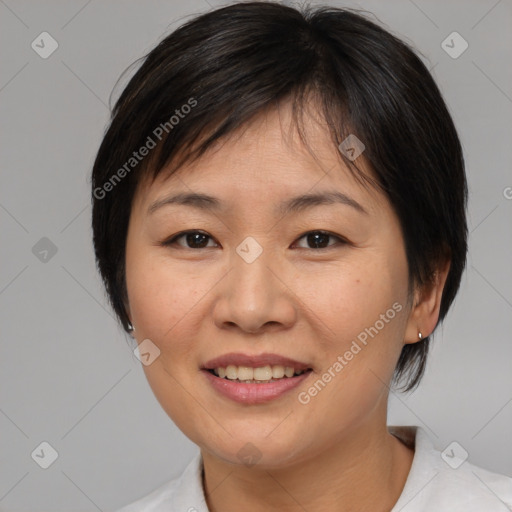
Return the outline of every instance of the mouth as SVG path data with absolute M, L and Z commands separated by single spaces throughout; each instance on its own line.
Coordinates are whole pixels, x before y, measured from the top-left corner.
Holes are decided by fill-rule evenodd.
M 287 357 L 269 353 L 263 353 L 258 355 L 254 355 L 239 353 L 230 353 L 215 358 L 205 363 L 201 369 L 205 370 L 222 379 L 235 380 L 248 383 L 265 383 L 276 380 L 298 376 L 305 372 L 313 370 L 308 364 Z
M 215 390 L 224 396 L 241 403 L 248 404 L 256 404 L 266 402 L 277 398 L 301 384 L 313 372 L 313 368 L 307 364 L 274 354 L 263 354 L 255 356 L 243 354 L 227 354 L 206 362 L 201 368 L 209 383 Z
M 219 367 L 212 369 L 205 369 L 211 374 L 222 379 L 247 384 L 265 384 L 299 376 L 304 373 L 312 371 L 310 368 L 304 369 L 296 369 L 290 366 L 274 365 L 267 365 L 255 368 L 247 366 L 241 366 L 229 365 L 225 367 Z

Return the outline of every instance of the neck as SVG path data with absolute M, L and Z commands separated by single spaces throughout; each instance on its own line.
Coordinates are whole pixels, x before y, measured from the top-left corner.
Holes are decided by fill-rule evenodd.
M 379 512 L 389 512 L 397 501 L 404 487 L 412 462 L 414 452 L 389 433 L 384 421 L 383 425 L 362 425 L 313 457 L 285 467 L 234 466 L 202 450 L 204 477 L 203 485 L 209 510 L 213 512 L 239 512 L 241 503 L 245 503 L 244 509 L 249 509 L 253 512 L 285 511 L 289 512 L 304 511 L 312 512 L 333 509 L 345 512 L 354 512 L 364 509 Z

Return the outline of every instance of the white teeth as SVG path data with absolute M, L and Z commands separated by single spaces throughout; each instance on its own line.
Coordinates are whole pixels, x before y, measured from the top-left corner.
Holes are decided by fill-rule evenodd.
M 283 366 L 279 365 L 277 365 L 272 367 L 272 377 L 277 379 L 279 378 L 283 378 L 285 374 L 285 370 Z
M 266 381 L 271 379 L 273 375 L 272 367 L 268 365 L 263 367 L 255 368 L 253 372 L 253 376 L 254 380 L 261 381 Z
M 225 370 L 226 370 L 226 377 L 231 380 L 236 380 L 238 376 L 238 370 L 236 366 L 232 365 L 228 365 Z
M 221 378 L 226 378 L 230 380 L 238 380 L 241 382 L 252 383 L 256 382 L 263 383 L 269 382 L 273 379 L 281 379 L 284 377 L 290 378 L 294 376 L 304 373 L 304 370 L 299 370 L 295 371 L 293 367 L 285 367 L 281 365 L 267 365 L 262 367 L 254 368 L 246 366 L 241 366 L 229 365 L 226 367 L 218 367 L 214 369 L 214 374 Z
M 285 367 L 285 373 L 286 377 L 293 377 L 294 371 L 295 370 L 291 367 Z
M 242 381 L 251 380 L 253 379 L 254 371 L 254 369 L 250 367 L 243 366 L 239 366 L 238 369 L 238 373 L 237 378 Z

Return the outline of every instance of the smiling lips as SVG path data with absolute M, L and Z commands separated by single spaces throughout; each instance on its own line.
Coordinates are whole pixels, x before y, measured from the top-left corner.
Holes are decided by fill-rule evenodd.
M 270 381 L 274 379 L 290 378 L 301 374 L 309 369 L 308 365 L 295 360 L 274 354 L 267 353 L 258 355 L 248 355 L 240 353 L 232 353 L 220 356 L 207 362 L 203 368 L 209 371 L 218 377 L 245 382 L 258 383 Z
M 297 371 L 292 367 L 288 366 L 276 365 L 271 366 L 269 365 L 254 368 L 246 366 L 241 366 L 229 365 L 226 367 L 218 367 L 213 370 L 213 373 L 220 378 L 226 378 L 229 380 L 238 380 L 239 382 L 252 383 L 266 383 L 283 378 L 290 378 L 295 375 L 299 375 L 303 373 L 303 370 Z
M 262 403 L 278 397 L 287 391 L 295 387 L 303 380 L 308 377 L 312 370 L 308 365 L 276 354 L 263 354 L 255 356 L 243 354 L 231 353 L 218 357 L 207 362 L 202 368 L 211 385 L 220 393 L 236 401 L 248 404 Z

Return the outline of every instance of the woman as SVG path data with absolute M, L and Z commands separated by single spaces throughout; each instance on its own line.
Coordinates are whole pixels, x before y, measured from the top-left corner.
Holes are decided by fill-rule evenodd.
M 441 457 L 420 427 L 387 427 L 387 400 L 392 382 L 409 391 L 418 385 L 425 368 L 430 336 L 446 315 L 459 287 L 467 252 L 466 200 L 467 190 L 463 157 L 457 133 L 440 93 L 427 69 L 407 45 L 365 18 L 351 11 L 325 7 L 296 9 L 275 3 L 253 2 L 216 9 L 189 22 L 164 39 L 146 58 L 119 98 L 93 168 L 93 229 L 97 263 L 115 312 L 126 331 L 134 337 L 148 382 L 166 413 L 201 450 L 181 476 L 121 511 L 360 511 L 507 511 L 512 505 L 512 480 L 468 464 L 456 449 Z

